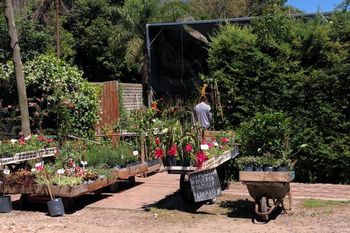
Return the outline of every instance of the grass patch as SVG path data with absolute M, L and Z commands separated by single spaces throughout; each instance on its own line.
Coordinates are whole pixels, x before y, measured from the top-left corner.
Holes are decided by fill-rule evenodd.
M 346 205 L 350 204 L 350 201 L 342 201 L 324 200 L 312 199 L 308 199 L 303 201 L 303 207 L 308 208 L 318 208 L 329 207 L 333 206 Z

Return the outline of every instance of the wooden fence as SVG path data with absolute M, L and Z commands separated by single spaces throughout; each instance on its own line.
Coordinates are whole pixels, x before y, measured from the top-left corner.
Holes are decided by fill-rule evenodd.
M 100 120 L 96 127 L 96 131 L 97 135 L 101 135 L 103 128 L 110 128 L 119 121 L 119 105 L 122 100 L 123 105 L 126 110 L 134 110 L 143 108 L 143 93 L 142 84 L 120 83 L 116 81 L 109 81 L 107 82 L 100 83 L 97 85 L 103 85 L 103 89 L 101 98 L 100 109 Z M 119 99 L 121 95 L 121 100 Z

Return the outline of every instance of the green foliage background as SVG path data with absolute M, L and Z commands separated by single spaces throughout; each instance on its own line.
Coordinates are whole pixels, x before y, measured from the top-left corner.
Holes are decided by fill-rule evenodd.
M 254 20 L 250 26 L 240 27 L 226 24 L 213 38 L 209 49 L 209 64 L 211 72 L 206 81 L 210 83 L 216 80 L 220 89 L 225 118 L 226 125 L 238 127 L 241 122 L 254 116 L 256 112 L 281 111 L 292 119 L 291 143 L 294 147 L 305 143 L 309 146 L 297 155 L 296 174 L 298 181 L 349 183 L 350 159 L 350 46 L 349 35 L 350 13 L 336 13 L 329 21 L 321 17 L 305 21 L 284 16 L 268 16 Z M 216 120 L 220 125 L 220 117 Z

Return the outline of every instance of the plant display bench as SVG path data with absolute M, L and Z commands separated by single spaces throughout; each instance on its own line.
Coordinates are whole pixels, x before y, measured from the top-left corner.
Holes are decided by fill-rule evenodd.
M 183 200 L 189 203 L 206 201 L 207 200 L 214 200 L 217 196 L 221 194 L 221 190 L 227 189 L 229 183 L 228 166 L 230 161 L 236 157 L 239 154 L 237 146 L 231 151 L 226 151 L 221 155 L 213 158 L 205 162 L 201 168 L 190 166 L 189 167 L 175 166 L 165 167 L 169 174 L 180 174 L 180 192 Z
M 142 175 L 142 177 L 147 177 L 147 175 L 151 173 L 158 172 L 160 170 L 162 163 L 160 159 L 154 159 L 156 160 L 147 161 L 148 166 L 147 171 L 145 171 Z
M 268 221 L 269 216 L 276 207 L 280 206 L 286 214 L 286 209 L 283 201 L 287 194 L 289 198 L 289 209 L 291 209 L 292 204 L 292 200 L 290 188 L 290 182 L 294 179 L 295 175 L 294 171 L 286 172 L 254 172 L 240 171 L 239 175 L 239 179 L 242 183 L 246 185 L 249 193 L 253 198 L 255 202 L 255 213 L 260 216 L 261 216 L 263 220 Z
M 135 175 L 141 174 L 147 170 L 147 163 L 142 163 L 140 164 L 120 169 L 116 169 L 114 172 L 114 176 L 110 178 L 104 177 L 100 177 L 95 180 L 86 182 L 82 184 L 71 187 L 69 186 L 64 186 L 52 185 L 51 188 L 53 196 L 57 197 L 61 197 L 64 203 L 66 209 L 74 209 L 74 198 L 81 196 L 86 194 L 93 193 L 98 195 L 102 193 L 102 189 L 109 186 L 116 189 L 117 185 L 121 180 L 126 179 L 132 182 L 135 182 Z M 27 205 L 28 199 L 32 196 L 41 196 L 48 197 L 49 195 L 48 187 L 44 185 L 35 184 L 29 185 L 5 185 L 5 190 L 2 184 L 0 184 L 0 190 L 4 190 L 5 193 L 10 194 L 21 194 L 21 201 L 23 205 Z
M 120 180 L 129 180 L 130 183 L 135 183 L 135 176 L 138 175 L 142 174 L 148 170 L 148 164 L 146 163 L 140 163 L 140 164 L 133 166 L 129 166 L 125 168 L 117 169 L 116 168 L 115 174 L 118 178 Z

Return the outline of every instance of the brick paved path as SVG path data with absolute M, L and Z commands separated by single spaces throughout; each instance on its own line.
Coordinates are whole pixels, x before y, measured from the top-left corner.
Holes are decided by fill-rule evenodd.
M 172 175 L 165 173 L 159 173 L 146 178 L 137 178 L 138 185 L 129 189 L 114 194 L 106 198 L 89 205 L 89 207 L 100 208 L 134 209 L 139 209 L 146 205 L 151 204 L 163 199 L 168 195 L 170 195 L 177 191 L 179 187 L 179 179 L 180 175 Z M 291 185 L 292 197 L 296 199 L 301 199 L 310 198 L 328 200 L 350 200 L 350 185 L 315 184 L 292 183 Z M 244 185 L 239 182 L 233 182 L 228 190 L 223 193 L 226 193 L 244 197 L 249 197 L 249 194 L 245 185 Z

